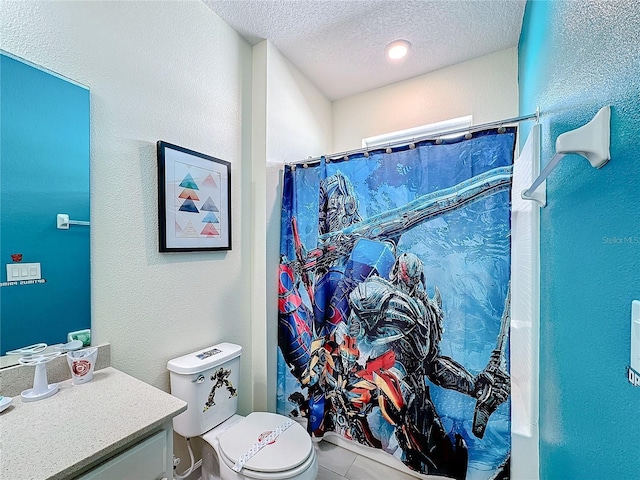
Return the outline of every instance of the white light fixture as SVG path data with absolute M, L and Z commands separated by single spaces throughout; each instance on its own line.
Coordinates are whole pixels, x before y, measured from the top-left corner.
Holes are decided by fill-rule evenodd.
M 400 39 L 392 42 L 388 44 L 385 50 L 387 58 L 392 61 L 396 61 L 401 59 L 405 57 L 410 49 L 411 45 L 409 41 Z

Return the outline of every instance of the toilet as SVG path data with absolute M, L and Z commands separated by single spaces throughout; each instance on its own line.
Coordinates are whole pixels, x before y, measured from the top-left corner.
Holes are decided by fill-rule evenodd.
M 170 372 L 171 394 L 188 403 L 187 410 L 173 419 L 173 431 L 186 438 L 199 437 L 203 439 L 202 460 L 202 480 L 235 480 L 244 479 L 277 480 L 291 479 L 302 480 L 315 480 L 318 470 L 315 449 L 309 435 L 303 427 L 288 417 L 266 412 L 254 412 L 245 417 L 237 415 L 239 373 L 241 346 L 229 343 L 223 343 L 170 360 L 167 365 Z

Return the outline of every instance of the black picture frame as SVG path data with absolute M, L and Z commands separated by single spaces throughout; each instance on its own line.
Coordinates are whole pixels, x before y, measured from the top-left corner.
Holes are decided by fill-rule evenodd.
M 231 179 L 230 162 L 211 156 L 162 141 L 157 141 L 158 183 L 159 252 L 183 252 L 231 250 Z

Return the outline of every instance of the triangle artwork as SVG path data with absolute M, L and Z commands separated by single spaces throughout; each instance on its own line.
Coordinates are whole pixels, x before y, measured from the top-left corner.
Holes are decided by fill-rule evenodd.
M 220 186 L 222 182 L 221 173 L 213 172 L 197 166 L 176 162 L 175 169 L 174 198 L 176 202 L 175 234 L 176 238 L 222 238 L 222 227 L 219 216 L 222 198 Z M 197 224 L 204 224 L 200 230 L 193 227 Z M 177 179 L 182 179 L 178 185 Z

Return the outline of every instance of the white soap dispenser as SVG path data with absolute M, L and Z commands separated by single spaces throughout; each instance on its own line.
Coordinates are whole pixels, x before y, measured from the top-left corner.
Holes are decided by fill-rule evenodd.
M 635 372 L 640 373 L 640 300 L 632 300 L 631 325 L 631 361 L 630 366 Z

